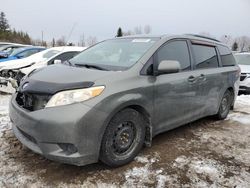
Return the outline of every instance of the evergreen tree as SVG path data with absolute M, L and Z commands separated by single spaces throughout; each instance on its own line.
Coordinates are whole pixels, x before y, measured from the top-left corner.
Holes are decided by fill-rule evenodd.
M 55 46 L 56 43 L 54 37 L 52 40 L 52 47 L 56 47 Z
M 238 49 L 238 43 L 235 41 L 232 46 L 232 51 L 237 51 Z
M 119 27 L 117 33 L 116 37 L 122 37 L 123 35 L 123 33 L 121 27 Z
M 10 27 L 8 23 L 8 20 L 7 20 L 4 12 L 1 12 L 0 15 L 0 31 L 4 32 L 8 31 Z

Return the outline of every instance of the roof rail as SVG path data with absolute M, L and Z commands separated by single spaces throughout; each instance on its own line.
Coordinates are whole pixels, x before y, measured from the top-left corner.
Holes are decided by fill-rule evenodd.
M 188 35 L 196 37 L 198 37 L 211 40 L 218 42 L 222 42 L 218 40 L 217 39 L 205 36 L 196 34 L 186 34 Z

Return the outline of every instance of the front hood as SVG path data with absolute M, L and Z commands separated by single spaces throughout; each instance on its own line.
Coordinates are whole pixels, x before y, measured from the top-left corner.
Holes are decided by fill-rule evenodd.
M 241 72 L 244 73 L 250 73 L 250 65 L 239 65 L 241 69 Z
M 90 87 L 94 84 L 95 80 L 99 79 L 113 73 L 112 71 L 103 71 L 91 69 L 75 67 L 71 66 L 56 64 L 58 65 L 51 65 L 47 67 L 40 69 L 36 70 L 28 75 L 20 84 L 19 91 L 23 92 L 32 93 L 37 93 L 53 94 L 59 91 L 73 89 L 85 88 Z
M 1 67 L 3 67 L 0 70 L 8 70 L 13 69 L 11 70 L 16 70 L 26 67 L 33 65 L 34 63 L 38 63 L 38 60 L 34 59 L 22 58 L 24 59 L 17 59 L 1 63 L 0 66 Z M 40 57 L 40 61 L 44 61 L 46 59 L 41 59 Z

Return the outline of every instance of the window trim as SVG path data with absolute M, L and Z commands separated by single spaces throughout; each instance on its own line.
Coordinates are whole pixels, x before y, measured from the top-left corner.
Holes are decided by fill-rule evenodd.
M 217 58 L 219 62 L 219 68 L 223 67 L 221 56 L 220 51 L 219 53 L 218 45 L 217 47 L 216 45 L 215 50 L 216 48 Z
M 216 44 L 211 43 L 206 41 L 196 40 L 193 39 L 189 41 L 191 41 L 191 44 L 196 45 L 200 45 L 212 47 L 216 47 Z

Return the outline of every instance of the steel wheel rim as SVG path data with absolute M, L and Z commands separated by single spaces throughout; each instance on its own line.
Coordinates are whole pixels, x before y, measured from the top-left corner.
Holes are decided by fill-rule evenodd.
M 134 123 L 130 121 L 125 121 L 118 125 L 114 132 L 112 139 L 112 150 L 114 154 L 119 155 L 123 155 L 130 151 L 135 140 L 136 136 L 136 129 Z

